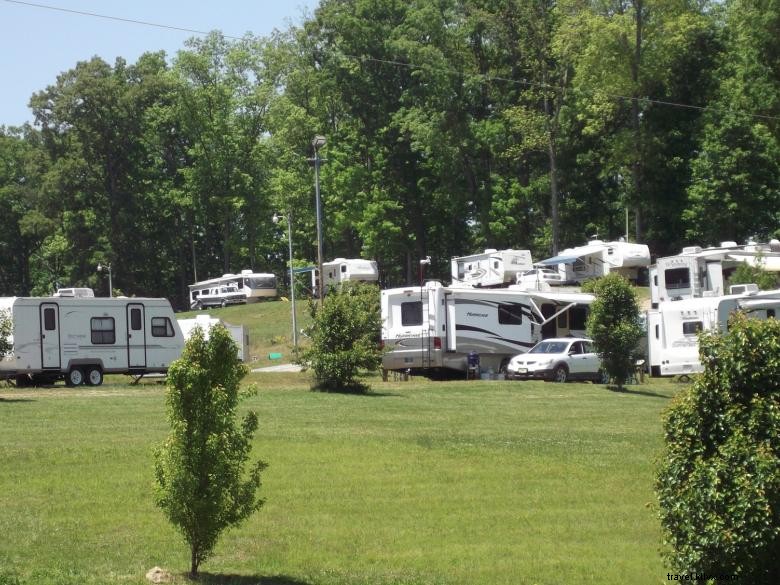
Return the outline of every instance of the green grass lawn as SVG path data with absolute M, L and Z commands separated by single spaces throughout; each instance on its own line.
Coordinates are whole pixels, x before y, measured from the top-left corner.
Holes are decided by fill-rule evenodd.
M 260 390 L 247 404 L 261 415 L 254 451 L 270 464 L 264 476 L 265 507 L 245 524 L 224 534 L 214 557 L 203 565 L 207 583 L 302 585 L 327 584 L 640 584 L 665 582 L 668 568 L 660 556 L 660 533 L 653 497 L 654 461 L 661 447 L 660 414 L 681 386 L 667 383 L 633 385 L 627 393 L 610 392 L 600 385 L 529 382 L 372 382 L 373 396 L 312 393 L 306 374 L 258 374 L 248 377 Z M 178 575 L 188 570 L 188 549 L 153 503 L 152 448 L 165 437 L 164 388 L 154 383 L 133 387 L 111 381 L 98 389 L 0 390 L 0 582 L 14 574 L 24 585 L 143 583 L 146 571 L 157 564 Z

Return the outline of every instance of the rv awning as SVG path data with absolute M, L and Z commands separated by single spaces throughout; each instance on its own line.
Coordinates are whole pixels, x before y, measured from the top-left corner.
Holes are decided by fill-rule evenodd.
M 759 266 L 765 270 L 773 272 L 780 272 L 780 257 L 770 256 L 758 256 L 734 254 L 729 254 L 728 259 L 744 262 L 752 267 Z
M 546 266 L 562 264 L 574 264 L 579 258 L 579 256 L 556 256 L 551 258 L 537 262 L 536 265 L 542 266 Z
M 738 305 L 740 309 L 749 311 L 754 310 L 773 309 L 780 308 L 780 298 L 766 298 L 762 299 L 747 299 L 738 301 Z

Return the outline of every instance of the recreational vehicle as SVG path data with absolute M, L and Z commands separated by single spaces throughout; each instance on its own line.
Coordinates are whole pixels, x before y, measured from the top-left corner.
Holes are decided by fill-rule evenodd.
M 543 338 L 584 335 L 588 308 L 594 298 L 591 294 L 524 290 L 511 285 L 506 289 L 482 289 L 461 287 L 445 287 L 435 281 L 423 285 L 381 291 L 382 342 L 387 350 L 383 357 L 383 369 L 388 370 L 407 370 L 431 373 L 441 370 L 467 371 L 468 355 L 471 351 L 479 353 L 481 370 L 498 373 L 503 370 L 511 357 L 527 351 Z
M 239 292 L 244 294 L 247 303 L 257 302 L 262 298 L 277 297 L 277 280 L 275 275 L 270 273 L 256 273 L 246 268 L 239 274 L 228 273 L 219 277 L 197 282 L 189 286 L 190 308 L 196 308 L 199 296 L 216 287 L 233 285 L 237 287 Z
M 741 264 L 760 266 L 769 271 L 780 272 L 780 241 L 774 240 L 767 244 L 750 243 L 741 247 L 734 242 L 722 242 L 720 246 L 704 248 L 697 246 L 684 247 L 680 254 L 658 259 L 655 266 L 650 269 L 650 279 L 651 301 L 654 307 L 661 302 L 724 295 L 726 283 L 734 270 Z
M 331 287 L 337 286 L 346 281 L 369 282 L 377 282 L 379 277 L 377 264 L 375 260 L 337 258 L 332 261 L 323 263 L 323 270 L 325 277 L 323 284 L 326 291 Z M 314 291 L 318 290 L 317 284 L 318 270 L 315 268 L 312 272 L 312 287 Z
M 703 331 L 727 331 L 729 316 L 737 310 L 745 311 L 750 317 L 761 319 L 774 318 L 780 313 L 780 290 L 758 291 L 757 285 L 732 285 L 729 295 L 709 296 L 662 302 L 655 308 L 647 312 L 648 362 L 651 375 L 656 376 L 684 375 L 701 372 L 703 368 L 699 359 L 698 332 Z
M 0 311 L 6 311 L 12 321 L 12 351 L 0 359 L 0 378 L 15 379 L 18 385 L 52 383 L 63 378 L 68 385 L 101 385 L 105 373 L 140 374 L 166 371 L 171 363 L 181 355 L 184 340 L 170 304 L 167 299 L 137 298 L 60 297 L 0 297 Z
M 588 242 L 587 245 L 563 250 L 557 256 L 538 262 L 537 266 L 552 268 L 560 273 L 564 282 L 568 284 L 580 284 L 586 280 L 604 276 L 611 272 L 617 272 L 634 282 L 638 282 L 640 269 L 649 266 L 651 259 L 648 245 L 618 241 L 606 242 L 594 239 Z
M 452 258 L 451 265 L 452 286 L 495 287 L 506 287 L 514 283 L 518 273 L 523 273 L 533 269 L 533 264 L 530 251 L 506 249 L 506 250 L 487 249 L 484 253 Z

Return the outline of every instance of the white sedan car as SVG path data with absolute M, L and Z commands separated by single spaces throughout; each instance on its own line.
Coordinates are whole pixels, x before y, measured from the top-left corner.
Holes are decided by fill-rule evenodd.
M 507 365 L 506 374 L 506 379 L 540 379 L 561 382 L 565 382 L 569 380 L 588 380 L 598 383 L 607 383 L 608 379 L 601 367 L 601 363 L 590 339 L 568 337 L 547 339 L 538 343 L 528 352 L 513 357 Z

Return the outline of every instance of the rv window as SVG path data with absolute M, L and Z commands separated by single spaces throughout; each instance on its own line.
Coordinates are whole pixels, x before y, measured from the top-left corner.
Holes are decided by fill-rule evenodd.
M 138 331 L 142 329 L 142 316 L 140 308 L 131 308 L 131 330 Z
M 344 264 L 342 264 L 341 267 L 341 271 L 342 273 L 346 273 L 347 271 L 347 266 Z
M 683 322 L 683 334 L 688 335 L 693 335 L 701 331 L 703 327 L 703 323 L 700 321 L 692 321 L 688 322 Z
M 499 263 L 498 261 L 494 261 L 494 269 L 498 269 L 499 267 Z
M 54 308 L 44 308 L 44 329 L 47 331 L 52 331 L 56 329 L 56 314 Z
M 766 317 L 769 319 L 770 318 L 774 319 L 776 315 L 775 314 L 775 309 L 767 309 L 766 313 Z
M 91 319 L 91 342 L 94 344 L 115 344 L 115 325 L 114 318 L 108 317 L 97 317 Z
M 664 275 L 665 285 L 667 289 L 671 290 L 675 289 L 688 288 L 690 287 L 690 274 L 688 268 L 677 268 L 675 269 L 666 270 Z
M 568 311 L 569 315 L 569 326 L 570 330 L 585 330 L 588 313 L 587 307 L 573 307 Z
M 402 326 L 415 326 L 422 325 L 422 301 L 416 301 L 414 302 L 405 302 L 401 304 L 401 322 Z
M 166 317 L 153 317 L 151 321 L 151 329 L 153 337 L 174 337 L 175 333 L 170 320 Z
M 518 304 L 498 304 L 498 320 L 499 324 L 518 325 L 522 325 L 522 306 Z
M 568 327 L 568 312 L 564 312 L 557 316 L 557 327 L 561 329 L 567 329 Z

